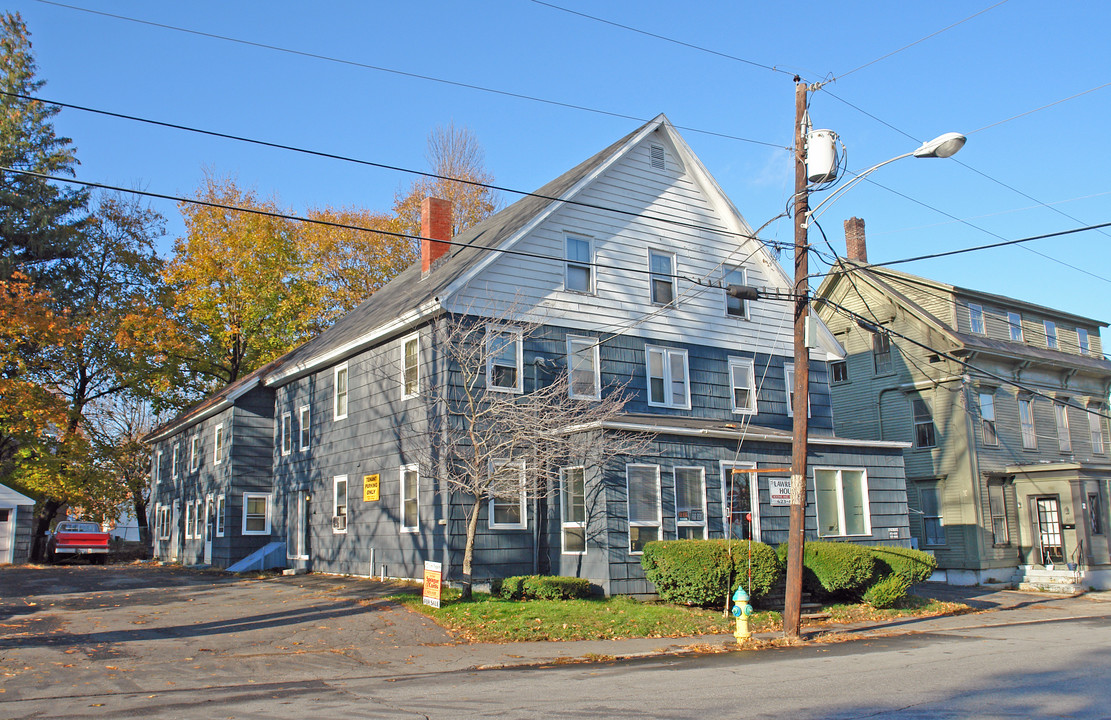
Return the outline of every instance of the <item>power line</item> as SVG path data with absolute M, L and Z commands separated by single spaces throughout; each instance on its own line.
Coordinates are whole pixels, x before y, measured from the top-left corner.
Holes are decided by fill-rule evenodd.
M 963 19 L 938 30 L 926 36 L 853 69 L 834 78 L 834 81 L 841 79 L 890 57 L 958 26 L 1007 2 L 1009 0 L 1000 0 L 1000 1 Z
M 40 3 L 91 14 L 248 46 L 365 69 L 477 91 L 622 119 L 646 122 L 650 119 L 621 113 L 499 89 L 371 64 L 254 41 L 166 24 L 103 11 L 94 10 L 51 0 L 36 0 Z M 701 134 L 781 149 L 783 145 L 693 127 L 676 125 L 678 129 Z
M 79 185 L 86 187 L 138 195 L 153 198 L 280 219 L 341 229 L 374 233 L 409 240 L 437 242 L 456 247 L 559 262 L 564 262 L 566 258 L 518 250 L 479 246 L 452 240 L 442 240 L 416 235 L 323 220 L 256 208 L 243 207 L 172 195 L 56 176 L 8 167 L 0 166 L 0 172 L 11 172 L 43 179 Z M 603 264 L 592 262 L 591 267 L 637 274 L 663 276 L 686 281 L 696 285 L 700 284 L 699 280 L 682 275 L 661 273 L 650 270 Z M 759 242 L 759 238 L 750 238 Z
M 0 90 L 0 94 L 28 101 L 35 101 L 66 108 L 173 129 L 329 159 L 339 160 L 356 164 L 503 192 L 607 212 L 644 219 L 700 231 L 704 230 L 732 236 L 755 239 L 755 232 L 752 236 L 725 230 L 721 230 L 670 218 L 603 206 L 578 200 L 561 198 L 468 179 L 463 179 L 327 152 L 179 124 L 85 106 Z M 779 241 L 761 241 L 776 247 Z
M 781 73 L 794 78 L 795 73 L 780 69 L 774 66 L 764 64 L 708 48 L 644 30 L 596 16 L 564 7 L 540 0 L 530 0 L 535 3 L 556 10 L 653 38 L 684 47 L 774 72 Z
M 1036 108 L 993 123 L 987 125 L 967 133 L 964 135 L 969 136 L 982 131 L 1041 111 L 1107 87 L 1111 86 L 1111 81 L 1098 86 Z

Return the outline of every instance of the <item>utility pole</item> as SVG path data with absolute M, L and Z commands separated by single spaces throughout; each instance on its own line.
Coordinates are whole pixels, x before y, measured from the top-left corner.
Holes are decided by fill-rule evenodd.
M 808 313 L 808 247 L 807 239 L 808 201 L 808 183 L 806 165 L 806 150 L 807 84 L 796 76 L 795 157 L 795 226 L 794 385 L 792 459 L 787 567 L 783 629 L 787 637 L 799 637 L 801 610 L 805 516 L 807 489 L 809 351 L 805 336 Z

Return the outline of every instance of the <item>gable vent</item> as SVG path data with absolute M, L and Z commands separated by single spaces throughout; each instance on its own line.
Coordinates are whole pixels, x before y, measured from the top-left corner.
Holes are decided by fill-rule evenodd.
M 664 147 L 656 145 L 650 145 L 650 157 L 651 167 L 660 170 L 665 170 L 665 160 Z

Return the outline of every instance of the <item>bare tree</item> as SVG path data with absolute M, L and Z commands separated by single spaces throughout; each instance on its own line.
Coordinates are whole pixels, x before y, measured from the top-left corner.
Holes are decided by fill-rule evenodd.
M 594 368 L 589 374 L 589 393 L 583 392 L 587 369 L 539 357 L 526 364 L 524 346 L 529 341 L 553 340 L 543 324 L 507 322 L 513 313 L 504 313 L 495 322 L 472 316 L 448 316 L 436 322 L 433 330 L 440 374 L 422 389 L 432 416 L 425 439 L 415 444 L 422 448 L 422 471 L 437 478 L 440 491 L 467 497 L 465 546 L 462 567 L 463 598 L 470 597 L 476 534 L 483 504 L 489 503 L 499 522 L 523 522 L 524 500 L 552 497 L 559 492 L 560 469 L 567 466 L 598 467 L 616 455 L 641 453 L 648 445 L 649 436 L 603 429 L 604 422 L 621 418 L 628 398 L 623 384 L 603 388 L 599 399 L 580 399 L 594 391 Z M 526 368 L 535 369 L 533 378 L 523 378 Z

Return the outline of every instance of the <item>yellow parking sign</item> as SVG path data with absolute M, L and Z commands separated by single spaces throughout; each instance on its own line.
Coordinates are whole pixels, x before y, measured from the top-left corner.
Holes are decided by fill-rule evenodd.
M 364 502 L 377 502 L 380 497 L 380 483 L 378 474 L 364 475 Z

